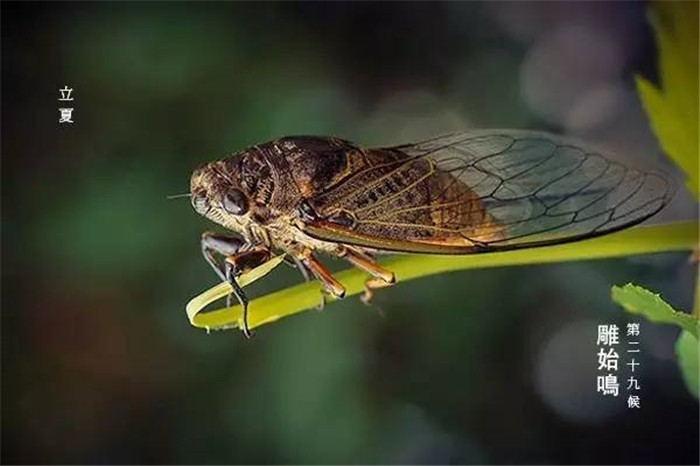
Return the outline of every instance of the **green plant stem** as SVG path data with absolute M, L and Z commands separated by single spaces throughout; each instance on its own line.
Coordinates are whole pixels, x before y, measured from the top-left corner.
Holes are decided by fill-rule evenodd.
M 434 274 L 467 269 L 521 265 L 530 265 L 579 260 L 585 260 L 620 257 L 641 254 L 688 250 L 698 246 L 698 221 L 632 228 L 597 238 L 560 245 L 503 252 L 455 256 L 425 255 L 395 255 L 381 261 L 381 265 L 395 273 L 399 287 L 409 280 Z M 312 281 L 275 292 L 252 300 L 249 306 L 249 326 L 253 328 L 317 306 L 321 300 L 319 283 Z M 229 286 L 223 283 L 203 293 L 188 304 L 188 313 L 193 326 L 209 329 L 219 329 L 239 326 L 242 314 L 240 305 L 204 313 L 199 313 L 204 306 L 229 293 Z M 363 291 L 366 276 L 357 269 L 347 269 L 335 275 L 346 288 L 346 296 L 351 296 Z

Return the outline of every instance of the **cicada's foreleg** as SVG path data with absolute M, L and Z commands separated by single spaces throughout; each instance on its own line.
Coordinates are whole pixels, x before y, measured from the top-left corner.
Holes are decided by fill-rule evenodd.
M 270 257 L 270 250 L 262 248 L 257 248 L 251 250 L 243 251 L 225 258 L 225 275 L 232 288 L 232 294 L 236 296 L 243 309 L 243 332 L 249 339 L 252 335 L 248 325 L 248 301 L 247 297 L 236 280 L 239 275 L 250 270 L 267 261 Z M 227 307 L 231 307 L 231 293 L 227 297 Z
M 235 276 L 234 266 L 227 260 L 225 263 L 225 274 L 226 280 L 231 286 L 233 295 L 235 295 L 243 309 L 243 326 L 242 331 L 247 338 L 250 338 L 252 335 L 248 326 L 247 318 L 248 298 L 236 280 Z M 231 292 L 227 296 L 227 307 L 231 307 Z
M 373 278 L 368 278 L 365 282 L 364 293 L 361 298 L 363 303 L 368 304 L 373 296 L 373 290 L 387 287 L 395 284 L 395 277 L 394 273 L 379 266 L 370 258 L 358 252 L 356 252 L 344 246 L 338 251 L 338 255 L 346 260 L 359 269 L 371 275 Z
M 309 249 L 304 249 L 295 253 L 296 258 L 300 261 L 303 266 L 306 267 L 321 284 L 323 288 L 323 291 L 336 298 L 344 298 L 346 290 L 344 286 L 339 281 L 334 278 L 328 269 L 315 258 Z
M 243 250 L 247 243 L 242 238 L 235 236 L 223 235 L 210 232 L 206 232 L 202 234 L 200 243 L 202 254 L 207 262 L 214 270 L 222 281 L 227 281 L 225 274 L 225 270 L 224 265 L 217 261 L 214 252 L 224 257 L 231 256 L 236 254 Z
M 227 294 L 227 307 L 231 306 L 232 295 L 236 296 L 243 309 L 243 332 L 248 337 L 252 336 L 247 322 L 248 299 L 235 278 L 239 275 L 263 263 L 269 259 L 270 253 L 268 249 L 253 246 L 237 237 L 223 235 L 207 232 L 202 235 L 201 246 L 204 257 L 223 281 L 227 281 L 232 286 L 232 293 Z M 224 256 L 223 266 L 217 261 L 214 252 Z

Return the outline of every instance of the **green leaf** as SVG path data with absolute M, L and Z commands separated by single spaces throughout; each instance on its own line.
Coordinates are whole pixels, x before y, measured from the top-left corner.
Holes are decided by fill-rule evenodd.
M 699 179 L 700 175 L 700 134 L 698 57 L 698 2 L 655 2 L 650 12 L 650 21 L 653 27 L 659 52 L 660 87 L 655 86 L 644 78 L 636 76 L 637 89 L 654 131 L 664 152 L 683 170 L 687 178 L 686 185 L 696 199 L 700 199 Z
M 700 398 L 700 389 L 698 369 L 700 362 L 699 358 L 700 346 L 698 339 L 687 331 L 683 331 L 675 345 L 675 350 L 684 380 L 688 389 L 696 398 Z
M 643 315 L 652 322 L 672 324 L 677 325 L 686 331 L 698 338 L 700 327 L 698 320 L 689 314 L 676 311 L 658 295 L 641 287 L 632 284 L 628 284 L 623 287 L 612 286 L 612 299 L 629 312 Z

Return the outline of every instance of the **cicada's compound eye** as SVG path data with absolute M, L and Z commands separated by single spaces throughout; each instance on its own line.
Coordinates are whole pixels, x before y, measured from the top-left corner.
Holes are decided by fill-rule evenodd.
M 249 208 L 248 201 L 244 193 L 237 189 L 232 189 L 224 195 L 222 202 L 223 208 L 229 213 L 235 215 L 243 215 L 248 212 Z
M 198 191 L 200 192 L 193 193 L 191 197 L 191 202 L 193 207 L 197 212 L 202 213 L 206 213 L 209 209 L 209 201 L 204 191 Z

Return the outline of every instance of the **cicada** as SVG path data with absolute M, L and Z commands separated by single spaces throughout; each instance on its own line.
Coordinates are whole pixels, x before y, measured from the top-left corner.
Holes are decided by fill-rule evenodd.
M 323 293 L 342 298 L 346 290 L 317 258 L 318 252 L 341 258 L 368 274 L 363 299 L 368 300 L 374 290 L 395 283 L 395 275 L 374 262 L 377 253 L 474 254 L 558 244 L 610 233 L 642 222 L 663 208 L 670 200 L 674 188 L 669 178 L 659 172 L 633 170 L 579 143 L 552 134 L 512 130 L 480 130 L 447 135 L 416 143 L 371 149 L 334 137 L 301 136 L 287 137 L 249 147 L 223 159 L 202 165 L 191 174 L 190 198 L 195 211 L 235 233 L 229 236 L 206 231 L 201 238 L 202 254 L 222 280 L 228 281 L 243 308 L 243 331 L 248 335 L 247 298 L 236 279 L 239 274 L 268 260 L 273 252 L 283 252 L 308 280 L 312 276 L 321 283 Z

